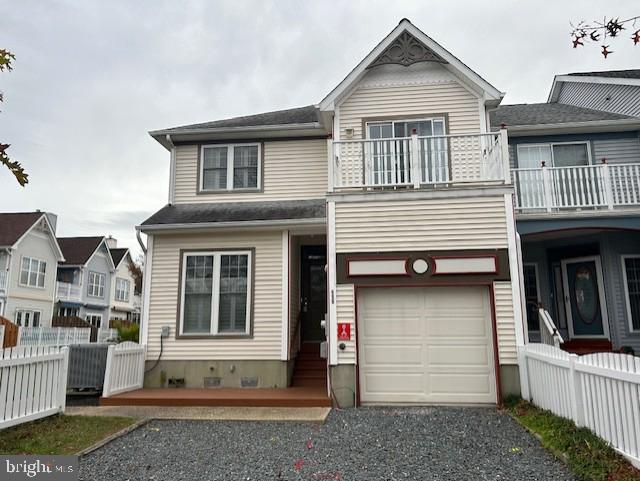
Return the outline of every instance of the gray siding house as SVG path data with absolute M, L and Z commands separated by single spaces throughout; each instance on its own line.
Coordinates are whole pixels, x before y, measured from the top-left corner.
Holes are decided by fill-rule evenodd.
M 539 306 L 547 310 L 564 341 L 564 348 L 577 353 L 628 348 L 640 353 L 640 118 L 625 114 L 561 103 L 572 87 L 567 80 L 560 89 L 557 76 L 551 103 L 500 106 L 491 116 L 492 127 L 504 126 L 508 129 L 510 161 L 515 192 L 516 226 L 521 241 L 523 278 L 529 341 L 539 341 L 547 326 L 539 316 Z M 573 99 L 597 98 L 602 84 L 593 84 L 591 92 L 578 95 Z M 627 105 L 640 104 L 640 89 Z M 583 90 L 591 84 L 575 82 Z
M 58 316 L 79 316 L 99 328 L 107 328 L 109 319 L 112 279 L 115 268 L 106 241 L 105 237 L 71 237 L 67 238 L 57 238 L 66 260 L 58 266 L 56 295 L 57 311 Z

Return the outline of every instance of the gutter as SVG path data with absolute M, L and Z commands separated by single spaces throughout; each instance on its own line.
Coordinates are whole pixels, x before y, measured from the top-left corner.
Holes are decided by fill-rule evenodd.
M 311 123 L 285 124 L 281 124 L 257 126 L 220 127 L 218 128 L 190 128 L 182 129 L 178 127 L 176 128 L 158 130 L 148 132 L 153 137 L 174 134 L 182 135 L 185 134 L 203 134 L 226 133 L 253 131 L 293 130 L 302 130 L 311 128 L 315 129 L 316 128 L 321 129 L 322 127 L 319 122 L 313 122 Z
M 270 220 L 242 221 L 216 222 L 188 223 L 160 224 L 155 224 L 135 226 L 138 233 L 143 232 L 178 230 L 212 229 L 233 228 L 257 228 L 308 226 L 318 225 L 322 226 L 326 225 L 326 217 L 321 218 L 286 219 Z
M 578 129 L 590 128 L 597 129 L 601 129 L 607 127 L 617 128 L 626 126 L 634 128 L 640 129 L 640 119 L 636 118 L 628 118 L 630 119 L 609 120 L 574 122 L 561 123 L 541 124 L 519 125 L 511 126 L 507 125 L 507 129 L 508 133 L 534 132 L 544 130 Z

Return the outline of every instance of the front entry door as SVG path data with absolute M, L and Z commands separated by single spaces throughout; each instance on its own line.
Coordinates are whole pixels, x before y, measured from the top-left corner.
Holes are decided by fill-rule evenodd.
M 599 255 L 579 258 L 562 260 L 562 266 L 565 302 L 570 338 L 609 338 L 608 320 L 604 295 L 601 263 Z
M 326 274 L 325 270 L 326 260 L 326 246 L 303 246 L 301 249 L 301 304 L 302 342 L 320 342 L 325 340 L 325 335 L 324 330 L 321 326 L 321 322 L 325 317 L 327 303 L 326 292 Z

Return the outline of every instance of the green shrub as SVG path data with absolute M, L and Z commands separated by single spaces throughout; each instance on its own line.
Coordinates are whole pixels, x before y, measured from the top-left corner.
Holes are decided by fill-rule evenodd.
M 119 338 L 121 342 L 128 341 L 135 342 L 139 342 L 139 324 L 133 324 L 127 325 L 119 324 L 115 327 L 117 328 Z

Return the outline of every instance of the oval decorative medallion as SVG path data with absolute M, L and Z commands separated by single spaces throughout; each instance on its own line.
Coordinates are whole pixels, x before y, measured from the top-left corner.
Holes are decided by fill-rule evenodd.
M 429 268 L 428 263 L 425 259 L 417 259 L 412 262 L 412 267 L 415 273 L 419 274 L 423 274 L 427 272 Z

